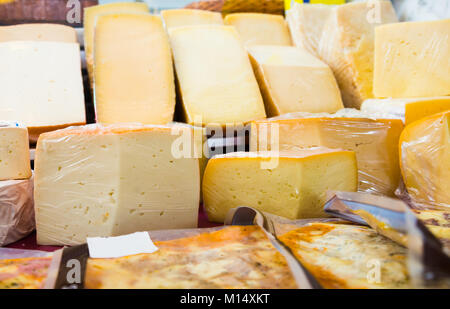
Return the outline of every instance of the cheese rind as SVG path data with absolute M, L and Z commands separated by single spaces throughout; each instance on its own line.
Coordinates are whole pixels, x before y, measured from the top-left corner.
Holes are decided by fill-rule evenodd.
M 241 40 L 245 46 L 264 45 L 277 45 L 292 46 L 292 42 L 287 24 L 283 17 L 281 15 L 277 15 L 257 13 L 233 13 L 235 14 L 230 14 L 225 17 L 225 25 L 234 26 L 238 33 Z
M 375 32 L 375 59 L 374 92 L 375 96 L 380 98 L 389 97 L 397 98 L 402 97 L 421 97 L 450 95 L 450 19 L 436 21 L 420 22 L 408 22 L 379 26 Z
M 223 25 L 223 19 L 221 14 L 217 12 L 212 12 L 203 10 L 187 9 L 173 9 L 169 10 L 165 10 L 161 11 L 161 15 L 164 21 L 166 29 L 168 30 L 175 27 L 197 25 L 214 24 L 219 25 Z
M 223 222 L 229 210 L 239 206 L 247 206 L 291 219 L 322 217 L 326 216 L 323 210 L 323 206 L 326 201 L 326 190 L 357 191 L 357 173 L 356 160 L 354 152 L 324 149 L 319 148 L 294 152 L 283 152 L 275 154 L 267 153 L 232 153 L 211 158 L 206 169 L 203 182 L 203 201 L 209 220 L 216 222 Z M 264 162 L 274 159 L 278 161 L 276 166 L 271 167 L 270 169 L 264 168 Z
M 344 107 L 341 98 L 339 89 L 331 69 L 324 63 L 307 52 L 295 47 L 279 46 L 254 46 L 248 48 L 249 53 L 257 79 L 261 89 L 266 107 L 266 113 L 270 117 L 293 112 L 336 112 Z
M 117 125 L 95 125 L 76 127 L 52 132 L 41 135 L 37 145 L 35 165 L 35 204 L 37 228 L 37 240 L 39 244 L 70 245 L 85 243 L 86 237 L 119 235 L 140 231 L 159 229 L 194 228 L 197 224 L 200 190 L 199 164 L 196 158 L 181 156 L 173 146 L 181 137 L 183 142 L 192 143 L 193 129 L 185 127 L 169 126 Z M 174 134 L 174 127 L 178 133 Z
M 0 42 L 15 41 L 51 41 L 58 42 L 77 43 L 77 34 L 74 28 L 68 26 L 56 24 L 23 24 L 19 25 L 7 26 L 0 27 Z
M 147 14 L 111 14 L 98 17 L 96 29 L 95 48 L 95 101 L 97 121 L 104 123 L 137 122 L 145 124 L 164 124 L 172 122 L 175 108 L 175 86 L 172 60 L 169 42 L 160 17 Z
M 0 180 L 8 180 L 27 179 L 31 177 L 30 157 L 29 146 L 28 132 L 26 127 L 22 127 L 15 123 L 0 122 Z

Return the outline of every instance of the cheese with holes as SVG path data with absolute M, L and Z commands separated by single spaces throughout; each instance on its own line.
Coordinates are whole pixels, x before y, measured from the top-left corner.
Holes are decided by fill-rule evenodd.
M 239 40 L 238 34 L 234 28 L 228 26 L 203 25 L 199 26 L 190 26 L 173 28 L 169 31 L 183 109 L 184 120 L 192 125 L 197 117 L 205 124 L 213 124 L 224 125 L 228 123 L 241 123 L 265 117 L 264 103 L 246 51 Z
M 205 173 L 203 184 L 203 199 L 206 212 L 210 221 L 223 222 L 230 209 L 241 206 L 247 206 L 287 218 L 292 219 L 325 217 L 323 207 L 327 199 L 326 194 L 327 190 L 357 191 L 357 170 L 355 153 L 350 151 L 333 150 L 320 148 L 290 152 L 268 153 L 247 153 L 241 152 L 215 156 L 209 160 Z
M 172 122 L 175 108 L 175 86 L 172 60 L 169 42 L 160 17 L 147 14 L 109 14 L 98 18 L 96 29 L 95 46 L 95 100 L 97 121 L 104 123 L 135 122 L 147 124 L 164 124 Z
M 235 27 L 242 41 L 246 46 L 261 45 L 280 45 L 291 46 L 292 42 L 287 24 L 282 15 L 276 15 L 257 13 L 233 13 L 235 14 L 230 14 L 225 17 L 225 24 Z
M 248 48 L 249 54 L 254 68 L 255 74 L 259 83 L 265 103 L 267 115 L 270 117 L 293 112 L 328 112 L 333 113 L 343 108 L 340 92 L 334 76 L 330 68 L 324 63 L 307 52 L 296 47 L 282 46 L 254 46 Z
M 396 98 L 403 97 L 450 96 L 450 19 L 436 21 L 420 22 L 408 22 L 379 26 L 375 32 L 375 56 L 374 93 L 376 97 L 391 97 Z
M 74 28 L 69 26 L 62 25 L 56 24 L 22 24 L 20 25 L 6 26 L 0 27 L 0 42 L 13 41 L 49 41 L 73 43 L 77 43 L 77 34 Z
M 221 13 L 202 10 L 188 9 L 173 9 L 169 10 L 165 10 L 161 11 L 161 15 L 164 21 L 166 29 L 168 30 L 175 27 L 197 25 L 209 25 L 207 24 L 223 25 L 223 19 Z
M 450 110 L 450 96 L 446 96 L 442 97 L 414 98 L 392 99 L 370 99 L 365 101 L 362 106 L 361 110 L 368 113 L 379 114 L 383 114 L 389 117 L 403 119 L 406 125 L 407 125 L 422 118 L 445 111 Z
M 334 114 L 320 113 L 313 114 L 307 113 L 296 113 L 270 119 L 252 122 L 250 147 L 251 151 L 276 149 L 285 150 L 292 150 L 320 146 L 331 148 L 337 148 L 355 152 L 358 160 L 359 177 L 359 191 L 364 192 L 393 196 L 399 184 L 400 176 L 398 157 L 398 141 L 403 128 L 402 119 L 390 119 L 376 118 L 372 115 L 353 110 L 345 109 Z
M 31 141 L 35 141 L 40 133 L 53 130 L 71 125 L 86 123 L 83 83 L 81 73 L 80 50 L 78 43 L 48 42 L 24 41 L 11 41 L 0 43 L 0 65 L 2 74 L 0 74 L 0 120 L 18 121 L 28 128 Z
M 91 88 L 93 88 L 94 78 L 94 39 L 96 23 L 99 16 L 108 14 L 127 13 L 148 13 L 150 8 L 144 3 L 133 3 L 112 3 L 88 7 L 84 9 L 84 44 L 86 55 L 86 60 L 89 77 L 91 85 Z
M 373 91 L 374 43 L 375 27 L 388 23 L 393 23 L 397 22 L 397 17 L 390 1 L 384 0 L 376 0 L 376 1 L 357 3 L 352 3 L 336 6 L 327 22 L 324 28 L 319 48 L 319 55 L 332 69 L 340 87 L 345 107 L 359 108 L 365 99 L 374 98 Z
M 23 127 L 16 123 L 10 122 L 0 122 L 0 180 L 4 180 L 27 179 L 31 177 L 29 142 L 27 128 Z
M 117 125 L 92 125 L 65 129 L 44 134 L 39 139 L 36 151 L 35 172 L 35 202 L 37 229 L 37 242 L 42 245 L 73 245 L 86 242 L 86 237 L 101 236 L 115 236 L 134 232 L 161 229 L 177 229 L 197 227 L 200 188 L 199 161 L 191 155 L 193 129 L 180 126 Z
M 413 123 L 406 127 L 401 136 L 400 141 L 400 157 L 401 169 L 405 185 L 408 192 L 415 202 L 431 205 L 450 207 L 450 111 L 438 114 L 420 120 Z

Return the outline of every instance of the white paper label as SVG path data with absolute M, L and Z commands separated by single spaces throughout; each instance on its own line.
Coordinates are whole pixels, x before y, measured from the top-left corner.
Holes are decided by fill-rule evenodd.
M 136 233 L 114 237 L 97 237 L 87 238 L 87 242 L 91 259 L 92 258 L 114 258 L 144 253 L 152 253 L 158 250 L 158 249 L 153 243 L 148 233 L 146 232 L 138 232 Z

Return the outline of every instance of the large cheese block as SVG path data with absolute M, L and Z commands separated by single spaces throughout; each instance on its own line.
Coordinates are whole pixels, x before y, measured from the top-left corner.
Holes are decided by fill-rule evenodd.
M 19 124 L 11 122 L 0 122 L 0 180 L 23 179 L 27 179 L 31 177 L 30 157 L 28 133 L 27 128 L 19 125 Z
M 74 28 L 68 26 L 56 24 L 20 24 L 22 25 L 6 26 L 0 27 L 0 42 L 11 41 L 49 41 L 73 43 L 77 43 L 77 34 Z
M 401 136 L 400 141 L 400 157 L 401 169 L 405 185 L 408 192 L 415 202 L 421 203 L 429 205 L 450 207 L 450 111 L 442 113 L 425 118 L 415 122 L 406 127 Z
M 22 41 L 0 42 L 0 65 L 2 74 L 0 74 L 0 116 L 2 120 L 17 121 L 28 127 L 30 139 L 35 141 L 40 133 L 76 124 L 82 124 L 86 122 L 83 85 L 81 73 L 80 50 L 78 43 L 48 42 Z
M 290 35 L 289 29 L 282 15 L 276 15 L 257 13 L 233 13 L 235 14 L 230 14 L 225 17 L 225 24 L 235 27 L 242 41 L 246 46 L 259 45 L 279 45 L 292 46 L 292 41 Z
M 41 135 L 36 149 L 35 172 L 35 204 L 37 228 L 37 240 L 38 244 L 57 245 L 71 245 L 85 243 L 86 237 L 119 235 L 140 231 L 163 229 L 194 228 L 197 224 L 200 190 L 199 163 L 190 153 L 183 153 L 182 149 L 191 148 L 193 132 L 192 128 L 173 126 L 117 125 L 95 125 L 70 128 Z
M 95 33 L 95 66 L 94 70 L 95 86 L 95 104 L 97 121 L 104 123 L 137 122 L 148 124 L 165 124 L 172 121 L 175 108 L 175 88 L 173 66 L 169 42 L 160 17 L 147 14 L 111 14 L 98 17 Z
M 203 197 L 204 205 L 210 221 L 223 222 L 229 210 L 239 206 L 247 206 L 287 218 L 291 219 L 325 217 L 323 207 L 327 199 L 327 190 L 356 191 L 358 182 L 356 160 L 354 152 L 318 148 L 291 152 L 268 153 L 242 152 L 215 156 L 209 161 L 205 172 L 203 186 Z
M 223 25 L 223 19 L 221 14 L 217 12 L 212 12 L 203 10 L 187 9 L 173 9 L 169 10 L 165 10 L 161 11 L 161 15 L 164 21 L 166 29 L 170 29 L 176 27 L 184 26 L 212 24 L 219 25 Z
M 276 149 L 283 150 L 289 150 L 320 146 L 331 148 L 338 148 L 350 151 L 355 151 L 358 160 L 359 178 L 359 191 L 364 192 L 393 196 L 399 184 L 400 178 L 400 172 L 398 158 L 398 141 L 403 128 L 402 119 L 390 119 L 376 118 L 372 115 L 355 110 L 343 110 L 334 114 L 318 113 L 319 114 L 301 113 L 289 114 L 271 119 L 252 122 L 250 147 L 251 151 Z
M 94 61 L 94 39 L 96 22 L 98 17 L 103 15 L 117 13 L 148 13 L 150 8 L 144 3 L 140 3 L 120 2 L 118 3 L 111 3 L 89 7 L 84 9 L 84 44 L 86 55 L 86 60 L 89 77 L 91 85 L 91 88 L 93 88 L 94 78 L 93 80 L 94 69 L 93 71 Z
M 439 113 L 450 109 L 450 96 L 445 96 L 441 97 L 415 98 L 389 99 L 370 99 L 365 101 L 361 106 L 361 110 L 368 113 L 379 114 L 383 114 L 388 117 L 396 118 L 404 120 L 405 124 L 407 125 L 413 122 L 431 115 Z
M 264 103 L 246 51 L 239 40 L 238 34 L 234 28 L 229 26 L 206 25 L 177 27 L 169 31 L 183 109 L 184 119 L 187 123 L 193 124 L 196 119 L 206 125 L 214 124 L 223 125 L 230 123 L 241 123 L 265 117 Z
M 337 6 L 332 12 L 324 28 L 319 48 L 319 56 L 332 68 L 341 90 L 344 103 L 346 107 L 359 108 L 363 101 L 369 98 L 373 98 L 374 37 L 374 29 L 381 24 L 397 22 L 397 17 L 390 1 L 382 0 L 376 0 L 371 2 L 351 3 Z
M 379 26 L 375 32 L 375 55 L 374 96 L 379 97 L 391 97 L 395 98 L 404 97 L 444 96 L 450 94 L 450 19 L 425 22 L 410 22 Z
M 330 68 L 324 63 L 304 50 L 295 47 L 283 46 L 253 46 L 248 48 L 251 61 L 264 98 L 267 116 L 271 117 L 293 112 L 326 112 L 333 113 L 343 108 L 340 91 L 335 78 Z

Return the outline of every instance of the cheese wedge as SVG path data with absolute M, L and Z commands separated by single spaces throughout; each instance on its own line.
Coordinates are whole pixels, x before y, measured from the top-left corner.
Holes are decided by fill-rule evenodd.
M 49 41 L 73 43 L 77 43 L 77 34 L 74 28 L 69 26 L 62 25 L 56 24 L 20 24 L 22 25 L 6 26 L 0 27 L 0 42 L 13 41 Z
M 175 88 L 173 66 L 169 42 L 160 17 L 147 14 L 109 14 L 98 18 L 96 29 L 95 46 L 95 100 L 97 121 L 104 123 L 135 122 L 147 124 L 164 124 L 172 122 L 175 108 Z
M 331 148 L 337 148 L 355 152 L 357 157 L 359 173 L 359 192 L 365 192 L 393 196 L 399 184 L 400 176 L 398 157 L 398 141 L 404 125 L 400 119 L 383 119 L 371 118 L 373 115 L 363 113 L 356 110 L 343 110 L 333 114 L 320 113 L 316 114 L 302 113 L 294 113 L 266 120 L 252 122 L 250 146 L 250 151 L 278 150 L 291 150 L 321 146 Z
M 78 43 L 46 42 L 20 41 L 0 42 L 0 65 L 2 74 L 0 74 L 0 116 L 2 120 L 13 121 L 18 121 L 28 128 L 31 141 L 36 141 L 40 133 L 86 122 L 83 83 L 81 73 L 80 51 Z
M 246 51 L 239 40 L 238 34 L 234 28 L 229 26 L 202 25 L 172 28 L 169 32 L 179 86 L 180 95 L 182 102 L 184 117 L 186 122 L 193 125 L 195 118 L 200 118 L 204 125 L 216 124 L 221 125 L 247 122 L 265 117 L 264 103 Z
M 382 24 L 397 22 L 397 17 L 390 1 L 382 0 L 377 0 L 369 2 L 352 3 L 336 6 L 324 27 L 319 49 L 319 55 L 332 69 L 335 75 L 340 88 L 345 107 L 359 108 L 365 99 L 373 98 L 374 37 L 374 28 Z
M 115 125 L 107 126 L 97 125 L 70 128 L 43 134 L 38 141 L 35 164 L 35 204 L 37 228 L 37 242 L 42 245 L 72 245 L 84 243 L 87 237 L 100 236 L 112 236 L 147 230 L 189 228 L 197 227 L 197 222 L 200 192 L 199 160 L 192 157 L 188 151 L 187 156 L 177 150 L 191 146 L 193 132 L 192 128 L 173 126 Z
M 16 123 L 0 122 L 0 180 L 6 180 L 27 179 L 31 177 L 30 157 L 29 146 L 28 132 L 26 128 Z
M 223 222 L 229 210 L 239 206 L 247 206 L 287 218 L 292 219 L 325 217 L 323 206 L 327 199 L 326 194 L 327 190 L 356 191 L 358 182 L 355 152 L 318 148 L 291 152 L 269 153 L 246 153 L 242 152 L 216 156 L 210 159 L 205 172 L 203 184 L 203 199 L 206 212 L 210 221 Z M 265 168 L 264 163 L 269 164 L 271 160 L 276 160 L 277 164 Z
M 376 97 L 394 97 L 392 98 L 439 96 L 450 95 L 450 19 L 436 21 L 420 22 L 408 22 L 382 26 L 377 28 L 375 34 L 375 60 L 374 93 Z
M 239 34 L 241 40 L 246 46 L 261 45 L 280 45 L 291 46 L 292 42 L 287 24 L 282 15 L 276 15 L 257 13 L 234 13 L 226 16 L 224 21 L 226 25 L 234 26 Z
M 164 21 L 166 29 L 168 30 L 175 27 L 197 25 L 205 25 L 210 24 L 223 25 L 223 19 L 221 14 L 217 12 L 212 12 L 203 10 L 187 9 L 173 9 L 169 10 L 165 10 L 161 11 L 161 15 Z
M 365 101 L 361 107 L 361 110 L 368 113 L 383 114 L 387 117 L 402 119 L 407 126 L 413 122 L 431 115 L 450 110 L 450 96 L 445 97 L 414 98 L 392 99 L 370 99 Z
M 327 65 L 307 52 L 296 47 L 280 46 L 254 46 L 248 48 L 253 67 L 262 92 L 266 108 L 266 113 L 270 117 L 293 112 L 328 112 L 333 113 L 343 108 L 340 92 L 332 71 Z
M 144 3 L 139 3 L 122 2 L 118 3 L 112 3 L 88 7 L 84 9 L 84 44 L 86 55 L 86 60 L 90 83 L 93 90 L 94 80 L 94 67 L 94 40 L 95 28 L 98 16 L 109 14 L 126 13 L 148 13 L 150 8 Z
M 400 141 L 400 157 L 401 169 L 405 185 L 408 192 L 415 202 L 431 205 L 450 207 L 450 111 L 442 113 L 425 118 L 415 122 L 406 127 L 401 136 Z

